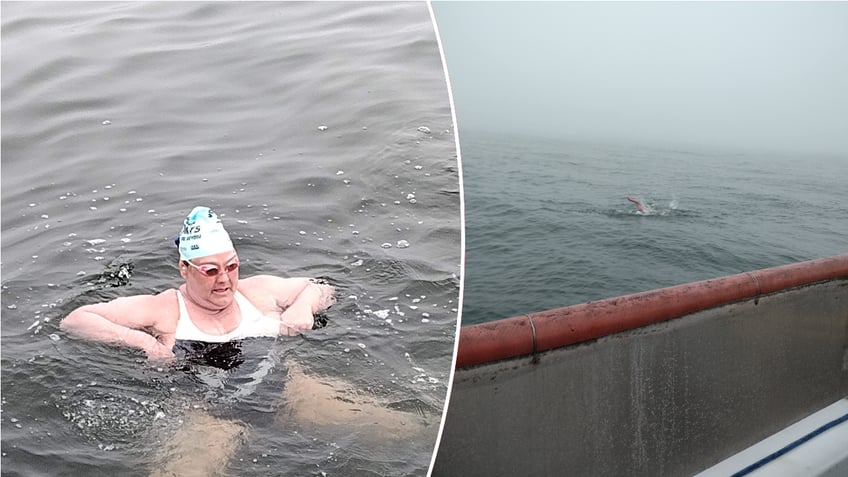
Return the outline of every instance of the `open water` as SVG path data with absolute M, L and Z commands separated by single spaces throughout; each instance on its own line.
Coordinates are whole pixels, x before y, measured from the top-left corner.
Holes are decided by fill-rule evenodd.
M 848 252 L 848 207 L 844 204 L 848 176 L 848 157 L 787 154 L 730 150 L 704 150 L 630 144 L 603 144 L 462 130 L 460 120 L 463 178 L 466 207 L 466 251 L 462 325 L 477 323 L 584 302 Z M 625 196 L 640 198 L 648 207 L 647 214 L 641 215 Z
M 447 389 L 458 313 L 461 226 L 459 179 L 449 99 L 433 25 L 425 3 L 138 2 L 118 3 L 11 3 L 2 5 L 2 475 L 149 475 L 156 467 L 155 455 L 189 411 L 200 409 L 245 424 L 249 430 L 222 472 L 229 475 L 423 475 L 429 466 Z M 338 288 L 338 303 L 325 313 L 326 326 L 299 337 L 252 342 L 244 352 L 258 367 L 215 386 L 177 368 L 154 368 L 137 352 L 68 338 L 57 328 L 60 319 L 77 306 L 128 295 L 159 292 L 180 284 L 174 240 L 184 215 L 195 205 L 209 205 L 222 217 L 242 260 L 241 277 L 257 274 L 324 277 Z M 287 405 L 281 394 L 291 362 L 314 378 L 348 382 L 357 393 L 413 416 L 421 431 L 411 435 L 340 426 L 331 429 L 285 419 Z

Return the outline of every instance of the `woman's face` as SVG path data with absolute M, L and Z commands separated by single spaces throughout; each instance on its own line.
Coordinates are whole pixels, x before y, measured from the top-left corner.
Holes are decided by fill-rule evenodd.
M 194 303 L 204 308 L 215 311 L 225 308 L 231 304 L 238 286 L 238 271 L 239 261 L 235 250 L 230 251 L 180 262 L 180 268 L 181 276 L 185 279 L 187 294 Z

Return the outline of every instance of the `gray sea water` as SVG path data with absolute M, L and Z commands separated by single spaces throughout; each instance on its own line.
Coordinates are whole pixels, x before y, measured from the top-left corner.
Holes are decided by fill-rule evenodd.
M 423 475 L 429 466 L 446 392 L 458 313 L 461 226 L 458 169 L 448 94 L 434 31 L 426 3 L 131 2 L 53 3 L 3 3 L 2 8 L 2 458 L 2 475 L 149 475 L 156 462 L 151 457 L 186 410 L 199 408 L 246 423 L 251 429 L 223 472 L 229 475 Z M 343 380 L 392 408 L 416 415 L 424 430 L 411 439 L 369 434 L 356 428 L 327 429 L 278 424 L 285 367 L 275 366 L 246 393 L 237 380 L 214 390 L 178 369 L 151 367 L 139 353 L 68 338 L 57 328 L 60 319 L 77 306 L 128 295 L 159 292 L 180 284 L 173 240 L 186 213 L 195 205 L 209 205 L 221 216 L 239 251 L 242 275 L 322 276 L 338 288 L 338 303 L 326 312 L 327 325 L 302 337 L 251 344 L 245 352 L 274 363 L 295 362 L 312 376 Z
M 466 254 L 462 325 L 484 322 L 568 305 L 848 252 L 848 209 L 845 205 L 848 157 L 786 154 L 719 149 L 692 149 L 634 144 L 602 144 L 516 134 L 508 135 L 463 130 L 460 117 L 460 134 L 466 213 Z M 642 199 L 649 214 L 641 215 L 625 196 Z

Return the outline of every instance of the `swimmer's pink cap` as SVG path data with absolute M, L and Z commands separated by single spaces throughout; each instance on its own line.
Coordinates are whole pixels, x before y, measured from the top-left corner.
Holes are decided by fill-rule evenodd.
M 199 206 L 194 208 L 184 221 L 179 240 L 179 252 L 182 260 L 189 260 L 234 250 L 232 242 L 222 223 L 216 214 L 208 207 Z

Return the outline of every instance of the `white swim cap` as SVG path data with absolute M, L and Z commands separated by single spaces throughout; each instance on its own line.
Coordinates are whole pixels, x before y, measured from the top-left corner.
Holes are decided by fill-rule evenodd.
M 218 216 L 208 207 L 199 206 L 194 208 L 185 220 L 179 238 L 179 252 L 182 260 L 189 260 L 234 250 L 231 240 Z

